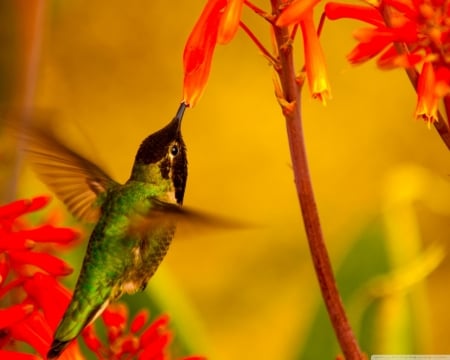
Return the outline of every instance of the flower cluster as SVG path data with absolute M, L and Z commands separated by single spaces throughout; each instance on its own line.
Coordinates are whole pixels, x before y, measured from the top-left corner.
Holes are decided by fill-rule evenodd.
M 168 346 L 172 336 L 170 332 L 167 328 L 169 321 L 169 316 L 163 315 L 149 323 L 149 314 L 147 310 L 142 310 L 136 314 L 128 328 L 128 309 L 122 302 L 108 307 L 102 315 L 102 320 L 107 332 L 107 340 L 105 345 L 97 334 L 93 325 L 89 325 L 82 333 L 83 339 L 90 350 L 96 354 L 99 360 L 106 359 L 113 360 L 128 359 L 132 358 L 141 360 L 161 360 L 168 359 Z M 183 360 L 204 360 L 204 357 L 193 356 L 183 358 Z
M 9 301 L 10 305 L 0 310 L 0 357 L 7 359 L 36 359 L 34 355 L 18 352 L 16 342 L 23 342 L 29 344 L 40 354 L 44 357 L 50 345 L 54 331 L 70 299 L 70 292 L 61 285 L 57 278 L 71 273 L 72 269 L 62 260 L 41 250 L 45 250 L 46 244 L 52 244 L 71 245 L 77 238 L 79 233 L 72 229 L 55 227 L 50 222 L 33 228 L 24 220 L 19 218 L 23 215 L 41 209 L 49 202 L 49 197 L 42 196 L 27 200 L 20 200 L 0 207 L 0 301 L 2 306 Z M 74 344 L 67 352 L 66 356 L 70 356 L 79 351 Z
M 367 5 L 358 5 L 344 4 L 331 2 L 326 5 L 325 12 L 328 18 L 333 20 L 344 18 L 358 19 L 372 26 L 355 31 L 355 37 L 358 43 L 348 56 L 349 61 L 354 64 L 359 64 L 379 55 L 377 65 L 383 69 L 388 69 L 401 67 L 417 71 L 419 75 L 416 87 L 418 98 L 415 116 L 431 122 L 437 120 L 438 101 L 450 93 L 450 71 L 448 67 L 450 60 L 450 19 L 448 14 L 450 10 L 448 2 L 435 0 L 380 0 L 380 2 L 367 1 Z
M 295 0 L 280 13 L 280 9 L 273 9 L 273 14 L 264 11 L 248 1 L 238 0 L 209 0 L 206 4 L 186 43 L 183 56 L 184 70 L 184 102 L 192 107 L 196 104 L 203 92 L 209 76 L 213 54 L 217 44 L 225 44 L 232 40 L 240 26 L 246 33 L 259 49 L 272 63 L 277 71 L 280 67 L 277 54 L 279 49 L 275 49 L 275 55 L 271 54 L 241 20 L 242 8 L 246 6 L 269 22 L 272 28 L 279 27 L 293 28 L 292 34 L 296 34 L 296 30 L 299 25 L 302 32 L 306 73 L 312 96 L 324 102 L 330 95 L 329 83 L 327 78 L 324 57 L 313 20 L 313 9 L 319 0 Z

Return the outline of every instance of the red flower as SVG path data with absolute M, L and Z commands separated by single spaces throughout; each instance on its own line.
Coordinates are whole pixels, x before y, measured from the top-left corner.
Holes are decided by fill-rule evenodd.
M 405 1 L 401 0 L 382 0 L 377 7 L 371 5 L 361 6 L 329 2 L 324 9 L 328 18 L 333 20 L 344 18 L 358 19 L 373 26 L 360 30 L 355 33 L 358 44 L 348 56 L 349 61 L 354 64 L 362 63 L 374 57 L 379 56 L 377 63 L 380 68 L 385 69 L 400 67 L 417 69 L 419 76 L 417 90 L 418 98 L 416 112 L 416 116 L 430 122 L 437 120 L 437 108 L 439 99 L 450 94 L 450 73 L 448 69 L 448 62 L 450 58 L 450 35 L 449 6 L 447 2 L 432 0 Z M 399 54 L 398 49 L 402 49 Z
M 104 312 L 101 317 L 107 332 L 107 343 L 105 346 L 96 333 L 93 325 L 88 326 L 82 333 L 83 339 L 90 350 L 95 353 L 100 360 L 103 359 L 118 360 L 126 358 L 130 358 L 142 360 L 165 360 L 170 358 L 168 352 L 168 346 L 172 337 L 171 333 L 167 328 L 169 321 L 168 315 L 163 315 L 149 323 L 149 315 L 147 310 L 142 310 L 138 312 L 128 327 L 128 311 L 124 304 L 115 304 L 109 306 Z M 182 360 L 203 360 L 206 358 L 195 356 L 182 358 Z
M 27 223 L 18 217 L 40 209 L 49 203 L 50 197 L 41 196 L 28 200 L 20 200 L 0 207 L 0 298 L 10 293 L 14 293 L 13 298 L 19 302 L 4 309 L 0 309 L 0 331 L 3 335 L 0 342 L 0 348 L 9 347 L 15 348 L 16 341 L 26 342 L 44 357 L 48 350 L 55 327 L 60 320 L 70 298 L 70 293 L 59 284 L 55 277 L 69 274 L 73 271 L 65 262 L 45 252 L 37 252 L 36 249 L 42 248 L 44 244 L 55 243 L 65 244 L 72 243 L 78 236 L 78 232 L 68 228 L 58 228 L 50 224 L 46 224 L 29 229 Z M 36 359 L 34 355 L 0 350 L 9 359 Z M 72 354 L 78 350 L 73 347 Z

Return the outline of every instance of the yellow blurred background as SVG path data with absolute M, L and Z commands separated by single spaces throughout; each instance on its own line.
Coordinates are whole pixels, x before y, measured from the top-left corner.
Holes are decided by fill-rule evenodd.
M 321 347 L 324 354 L 338 354 L 328 324 L 317 319 L 317 311 L 323 307 L 310 260 L 294 186 L 284 122 L 272 87 L 272 69 L 241 30 L 232 44 L 217 48 L 208 86 L 199 104 L 186 112 L 182 128 L 188 149 L 189 175 L 184 204 L 215 214 L 230 216 L 257 226 L 246 229 L 199 234 L 179 232 L 165 261 L 153 280 L 157 290 L 170 280 L 173 296 L 164 310 L 183 326 L 181 318 L 196 324 L 185 324 L 194 340 L 194 351 L 215 360 L 236 359 L 313 359 L 306 348 Z M 445 254 L 450 232 L 450 160 L 448 151 L 434 129 L 413 118 L 416 96 L 403 71 L 380 72 L 372 62 L 353 69 L 344 58 L 354 45 L 351 32 L 362 25 L 353 21 L 327 22 L 321 38 L 326 56 L 333 97 L 326 107 L 310 98 L 307 87 L 303 92 L 303 117 L 309 161 L 323 227 L 332 262 L 337 270 L 347 265 L 347 276 L 339 280 L 353 325 L 360 330 L 365 351 L 369 353 L 450 353 L 450 322 L 448 278 L 450 263 Z M 182 95 L 182 54 L 185 41 L 205 2 L 167 1 L 66 0 L 45 2 L 42 18 L 42 41 L 33 106 L 54 112 L 59 134 L 65 141 L 107 169 L 117 181 L 126 181 L 138 146 L 144 138 L 167 123 L 174 116 Z M 37 0 L 19 0 L 25 8 L 16 7 L 14 0 L 1 3 L 2 55 L 3 101 L 12 101 L 15 87 L 20 80 L 19 42 L 23 13 L 34 11 Z M 21 173 L 18 196 L 32 196 L 48 192 L 26 167 Z M 248 10 L 244 11 L 244 21 L 269 46 L 268 25 Z M 352 276 L 364 272 L 370 262 L 373 274 L 357 283 Z M 302 43 L 296 42 L 297 67 L 302 67 Z M 369 307 L 374 314 L 369 322 L 360 319 Z M 269 11 L 269 2 L 260 0 L 256 4 Z M 383 251 L 371 252 L 378 245 Z M 316 324 L 319 336 L 313 336 Z M 355 245 L 361 250 L 353 254 Z

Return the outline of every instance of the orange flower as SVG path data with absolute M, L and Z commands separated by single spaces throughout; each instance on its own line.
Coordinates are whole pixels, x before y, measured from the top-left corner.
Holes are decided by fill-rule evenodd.
M 316 30 L 313 21 L 313 10 L 311 9 L 303 16 L 303 20 L 300 21 L 304 43 L 304 54 L 307 77 L 310 90 L 312 94 L 313 98 L 318 98 L 324 105 L 327 98 L 331 97 L 329 84 L 327 76 L 324 56 Z
M 226 44 L 234 37 L 239 25 L 243 2 L 243 0 L 209 0 L 193 29 L 186 43 L 183 55 L 184 73 L 184 101 L 189 107 L 194 107 L 203 93 L 205 87 L 208 80 L 214 51 L 217 43 Z
M 283 10 L 276 22 L 276 26 L 289 26 L 295 24 L 299 24 L 302 31 L 304 46 L 304 55 L 307 78 L 310 90 L 313 97 L 319 99 L 325 104 L 327 98 L 331 98 L 330 86 L 327 76 L 325 60 L 324 56 L 313 20 L 313 8 L 320 0 L 298 0 L 293 2 Z
M 244 0 L 229 0 L 227 6 L 225 7 L 223 15 L 220 22 L 218 37 L 218 44 L 226 44 L 231 41 L 234 37 L 238 29 L 241 17 L 243 4 Z
M 299 23 L 314 7 L 316 5 L 321 1 L 319 0 L 295 0 L 282 11 L 277 20 L 276 23 L 277 26 L 281 27 Z
M 433 66 L 430 62 L 424 62 L 423 68 L 419 77 L 417 89 L 418 96 L 418 100 L 416 109 L 415 114 L 417 118 L 421 118 L 431 123 L 437 119 L 438 98 L 435 93 L 436 81 Z
M 401 67 L 408 68 L 415 68 L 419 74 L 419 80 L 417 86 L 418 97 L 416 111 L 416 116 L 430 122 L 437 120 L 437 106 L 439 99 L 450 94 L 450 73 L 447 68 L 450 57 L 450 21 L 448 14 L 450 10 L 448 2 L 429 0 L 406 1 L 402 0 L 382 0 L 378 8 L 371 5 L 363 6 L 358 6 L 333 2 L 326 5 L 325 12 L 328 18 L 332 20 L 347 18 L 357 19 L 373 25 L 373 27 L 359 30 L 355 34 L 358 44 L 347 57 L 352 64 L 359 64 L 379 55 L 377 65 L 383 69 L 389 69 Z M 402 44 L 407 50 L 399 54 L 394 43 Z M 382 13 L 381 7 L 388 9 Z M 383 13 L 389 23 L 384 20 Z

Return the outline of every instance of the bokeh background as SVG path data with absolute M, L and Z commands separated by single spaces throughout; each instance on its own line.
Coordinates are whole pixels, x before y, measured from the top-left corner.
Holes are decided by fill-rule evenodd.
M 284 121 L 274 95 L 271 67 L 241 30 L 231 45 L 217 47 L 208 87 L 198 106 L 186 112 L 182 130 L 188 149 L 189 173 L 185 205 L 252 224 L 246 229 L 207 231 L 180 228 L 169 253 L 146 292 L 125 298 L 133 310 L 157 302 L 159 310 L 170 314 L 178 337 L 189 353 L 204 354 L 211 359 L 333 359 L 339 351 L 326 318 L 310 260 L 294 186 Z M 450 155 L 434 129 L 414 119 L 415 94 L 402 70 L 382 72 L 372 63 L 352 68 L 344 58 L 354 45 L 351 34 L 361 24 L 351 21 L 327 22 L 321 38 L 327 60 L 333 98 L 324 107 L 304 89 L 302 109 L 309 162 L 326 240 L 349 316 L 366 353 L 450 353 L 449 262 L 447 255 L 450 227 Z M 37 108 L 52 114 L 52 124 L 67 143 L 108 170 L 119 182 L 127 180 L 137 147 L 144 138 L 170 121 L 182 99 L 182 54 L 185 41 L 205 2 L 168 1 L 67 0 L 63 1 L 7 0 L 0 2 L 0 97 L 5 106 Z M 2 130 L 0 149 L 0 175 L 2 202 L 20 197 L 48 193 L 15 151 L 14 142 Z M 243 16 L 246 23 L 270 48 L 268 24 L 246 9 Z M 83 250 L 68 257 L 78 272 Z M 298 70 L 303 66 L 301 42 L 295 44 Z M 269 11 L 269 2 L 260 0 L 254 3 Z M 81 226 L 66 213 L 66 224 Z M 73 275 L 66 284 L 72 288 L 77 275 Z M 63 209 L 63 205 L 55 199 L 52 206 Z

